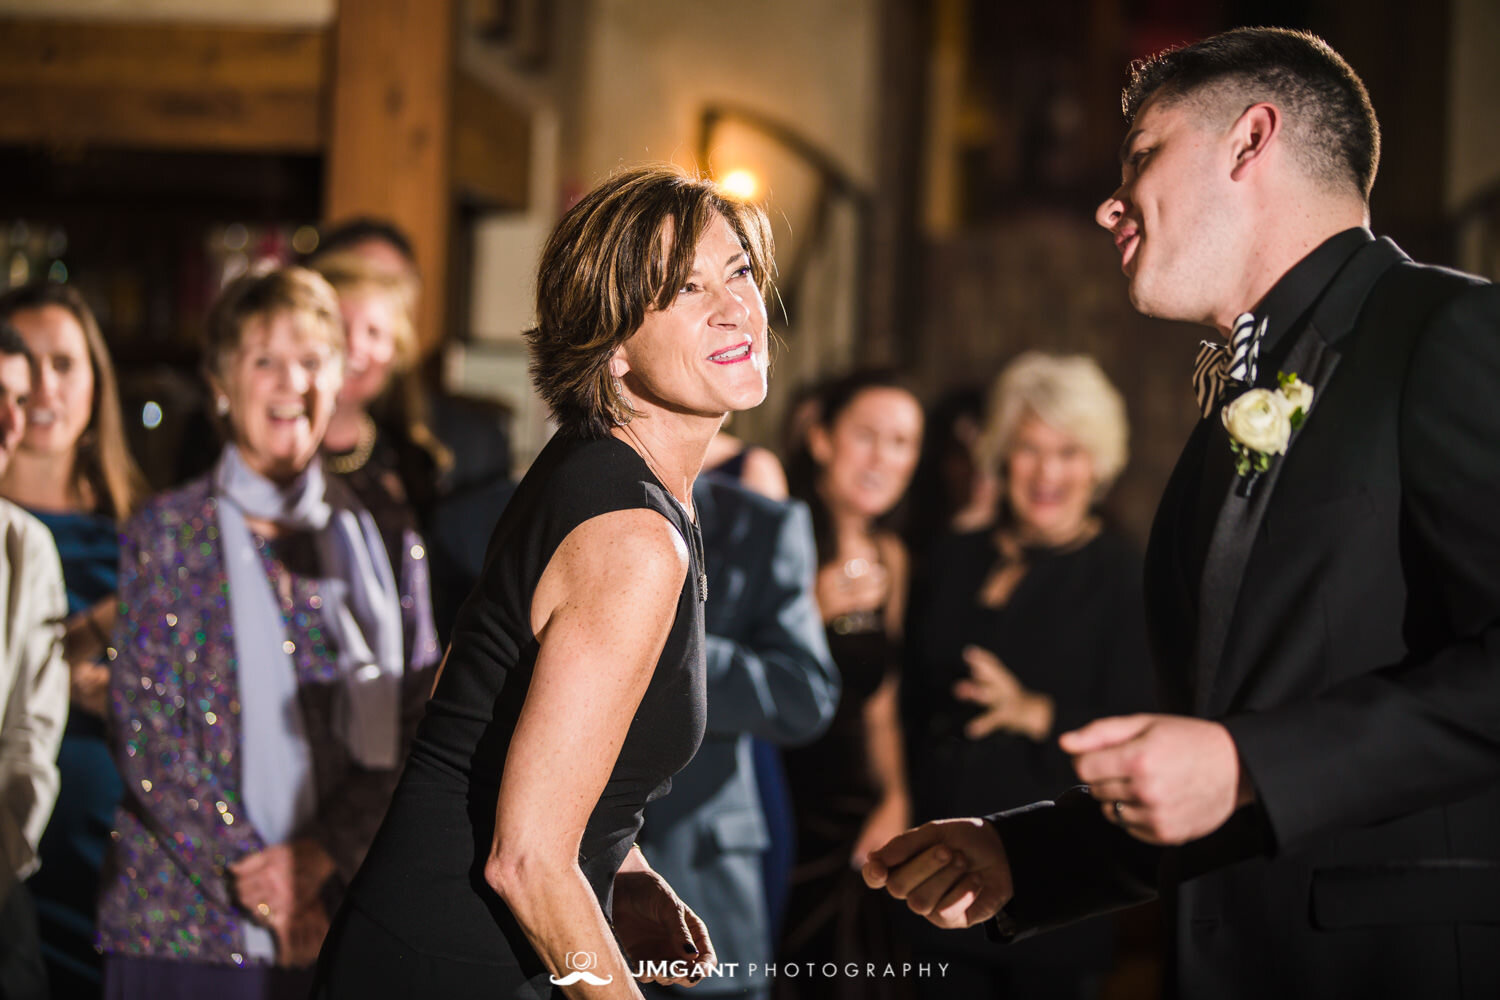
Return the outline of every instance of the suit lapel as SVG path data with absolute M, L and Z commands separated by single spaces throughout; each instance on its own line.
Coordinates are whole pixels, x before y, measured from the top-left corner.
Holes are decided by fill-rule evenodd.
M 1196 654 L 1195 710 L 1201 714 L 1207 709 L 1250 552 L 1288 456 L 1282 455 L 1261 475 L 1249 497 L 1238 495 L 1239 476 L 1231 474 L 1212 534 L 1200 587 L 1200 615 Z M 1309 324 L 1288 354 L 1281 371 L 1294 372 L 1314 389 L 1314 400 L 1308 421 L 1318 418 L 1318 398 L 1330 380 L 1341 356 L 1325 340 L 1313 324 Z M 1301 429 L 1289 442 L 1288 451 L 1295 448 Z M 1227 451 L 1229 444 L 1226 433 L 1220 445 Z
M 1194 711 L 1206 715 L 1214 702 L 1213 693 L 1248 665 L 1239 663 L 1224 664 L 1232 655 L 1225 647 L 1256 538 L 1285 466 L 1307 424 L 1292 436 L 1286 455 L 1278 456 L 1257 482 L 1249 498 L 1237 495 L 1238 477 L 1231 475 L 1218 511 L 1206 558 L 1199 593 L 1199 614 L 1195 654 Z M 1274 387 L 1277 372 L 1295 373 L 1314 389 L 1314 399 L 1307 421 L 1318 420 L 1320 399 L 1333 377 L 1342 356 L 1334 346 L 1352 331 L 1363 303 L 1379 277 L 1390 267 L 1407 257 L 1390 240 L 1381 238 L 1356 252 L 1314 307 L 1309 322 L 1279 363 L 1262 365 L 1260 385 Z M 1220 431 L 1217 444 L 1228 450 L 1227 432 Z

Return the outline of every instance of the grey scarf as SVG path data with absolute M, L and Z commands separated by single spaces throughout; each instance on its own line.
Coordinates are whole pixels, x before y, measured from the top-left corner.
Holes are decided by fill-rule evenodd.
M 214 483 L 238 668 L 245 806 L 250 820 L 268 845 L 290 841 L 316 814 L 317 800 L 311 757 L 297 695 L 298 684 L 281 608 L 246 522 L 247 517 L 314 534 L 319 560 L 324 623 L 330 633 L 344 685 L 335 727 L 356 761 L 367 768 L 392 768 L 398 764 L 400 684 L 404 666 L 401 607 L 389 560 L 374 521 L 343 484 L 325 480 L 318 458 L 293 482 L 282 487 L 249 469 L 235 446 L 227 446 L 215 470 Z

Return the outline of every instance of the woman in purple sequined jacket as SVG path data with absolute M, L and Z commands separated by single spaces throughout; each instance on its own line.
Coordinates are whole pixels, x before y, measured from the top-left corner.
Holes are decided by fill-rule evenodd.
M 302 994 L 342 885 L 356 870 L 382 818 L 438 656 L 423 547 L 415 539 L 393 568 L 372 518 L 337 477 L 323 477 L 317 454 L 343 374 L 344 338 L 336 296 L 323 279 L 308 271 L 290 268 L 243 277 L 227 287 L 209 315 L 205 360 L 228 445 L 211 475 L 150 501 L 122 532 L 119 622 L 111 687 L 113 742 L 126 789 L 105 874 L 99 922 L 108 997 L 261 997 Z

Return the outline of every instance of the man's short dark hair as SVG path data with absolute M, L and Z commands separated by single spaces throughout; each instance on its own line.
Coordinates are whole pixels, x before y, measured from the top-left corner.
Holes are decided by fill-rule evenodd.
M 1321 38 L 1306 32 L 1277 28 L 1239 28 L 1132 63 L 1131 79 L 1122 96 L 1122 108 L 1128 121 L 1133 121 L 1147 101 L 1158 94 L 1166 101 L 1187 100 L 1218 109 L 1232 96 L 1235 116 L 1257 102 L 1275 104 L 1282 112 L 1298 156 L 1310 174 L 1339 188 L 1352 186 L 1368 201 L 1378 165 L 1380 149 L 1379 124 L 1363 83 L 1346 61 Z
M 0 322 L 0 356 L 24 356 L 29 362 L 34 359 L 21 333 L 10 322 Z
M 303 260 L 349 249 L 370 240 L 376 240 L 386 243 L 400 253 L 415 271 L 416 256 L 410 239 L 402 229 L 389 220 L 373 217 L 362 216 L 345 220 L 321 232 L 317 248 Z

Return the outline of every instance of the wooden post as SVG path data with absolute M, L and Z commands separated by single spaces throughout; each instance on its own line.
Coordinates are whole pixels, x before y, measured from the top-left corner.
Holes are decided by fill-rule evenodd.
M 444 340 L 449 230 L 453 215 L 451 158 L 456 16 L 453 0 L 342 0 L 335 28 L 329 141 L 327 149 L 324 200 L 326 221 L 336 223 L 354 216 L 376 216 L 392 220 L 409 234 L 415 249 L 423 287 L 417 323 L 419 342 L 424 355 Z

